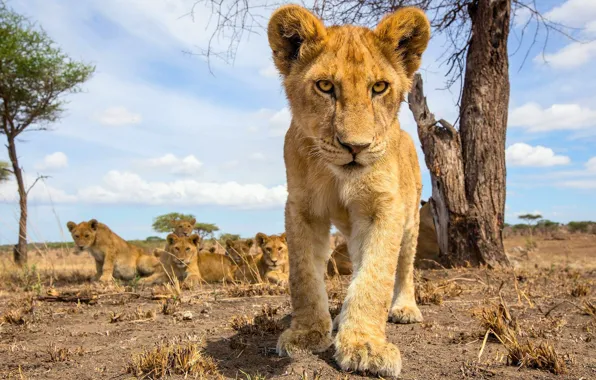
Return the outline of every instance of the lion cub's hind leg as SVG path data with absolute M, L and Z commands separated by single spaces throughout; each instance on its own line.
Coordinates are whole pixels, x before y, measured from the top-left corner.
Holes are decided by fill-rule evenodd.
M 160 262 L 158 258 L 153 255 L 141 254 L 137 261 L 137 270 L 141 276 L 148 276 L 154 273 L 159 265 Z

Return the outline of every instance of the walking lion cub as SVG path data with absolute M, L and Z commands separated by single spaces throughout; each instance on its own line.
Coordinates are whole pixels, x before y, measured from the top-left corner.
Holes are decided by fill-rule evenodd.
M 88 251 L 94 258 L 96 263 L 96 280 L 103 282 L 110 282 L 113 278 L 126 281 L 133 280 L 137 274 L 144 276 L 151 275 L 155 270 L 158 261 L 153 255 L 147 254 L 140 248 L 127 242 L 112 231 L 104 224 L 100 223 L 95 219 L 91 219 L 90 221 L 77 224 L 71 221 L 67 222 L 67 227 L 71 233 L 73 239 L 75 243 L 75 253 L 79 254 L 84 251 Z
M 398 376 L 402 367 L 400 350 L 385 339 L 386 322 L 409 323 L 421 321 L 422 317 L 414 298 L 413 267 L 418 231 L 421 176 L 415 148 L 409 135 L 401 130 L 397 115 L 430 37 L 430 25 L 424 13 L 416 8 L 402 8 L 382 19 L 374 30 L 349 25 L 328 27 L 308 10 L 296 5 L 286 5 L 274 12 L 268 24 L 268 37 L 275 65 L 280 73 L 292 113 L 292 121 L 285 137 L 284 158 L 286 167 L 288 195 L 285 212 L 285 219 L 290 267 L 290 290 L 293 309 L 291 326 L 278 338 L 277 350 L 280 355 L 290 354 L 301 349 L 322 353 L 334 342 L 336 361 L 343 370 L 365 371 L 382 376 Z M 332 340 L 332 326 L 324 280 L 329 252 L 329 235 L 331 222 L 346 236 L 354 274 L 341 310 L 337 336 Z

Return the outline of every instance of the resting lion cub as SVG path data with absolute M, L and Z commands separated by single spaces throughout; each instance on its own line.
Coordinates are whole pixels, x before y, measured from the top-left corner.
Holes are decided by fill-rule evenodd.
M 255 256 L 247 255 L 242 256 L 241 261 L 235 275 L 236 280 L 255 283 L 260 281 L 283 285 L 287 284 L 289 271 L 288 252 L 286 238 L 286 234 L 276 235 L 267 235 L 263 233 L 258 233 L 255 239 L 257 246 L 261 249 L 261 253 Z
M 128 281 L 133 280 L 137 273 L 142 276 L 151 275 L 154 271 L 158 261 L 153 255 L 146 254 L 142 249 L 127 242 L 114 233 L 105 225 L 94 219 L 87 222 L 82 222 L 78 225 L 71 221 L 67 222 L 67 226 L 75 243 L 75 253 L 78 254 L 86 250 L 93 256 L 96 262 L 96 280 L 103 282 L 111 282 L 112 276 L 117 279 Z
M 198 250 L 197 246 L 200 240 L 199 236 L 195 234 L 188 236 L 179 236 L 174 233 L 167 235 L 165 249 L 159 253 L 161 265 L 158 265 L 154 274 L 139 281 L 139 284 L 147 285 L 162 284 L 171 282 L 175 278 L 186 283 L 195 284 L 202 280 L 198 266 L 197 257 Z
M 424 12 L 413 8 L 402 8 L 382 19 L 374 30 L 350 25 L 327 27 L 315 16 L 300 6 L 286 5 L 273 12 L 268 27 L 268 37 L 275 64 L 281 75 L 292 114 L 292 121 L 285 138 L 284 155 L 287 177 L 288 196 L 285 217 L 290 263 L 290 288 L 293 310 L 291 326 L 279 338 L 276 351 L 283 356 L 304 348 L 316 352 L 325 351 L 334 341 L 336 361 L 343 370 L 365 371 L 382 376 L 398 376 L 402 365 L 399 349 L 385 339 L 386 320 L 401 323 L 419 322 L 422 317 L 414 299 L 413 267 L 419 223 L 418 208 L 422 186 L 419 164 L 412 139 L 400 127 L 397 115 L 430 37 L 430 26 Z M 331 334 L 332 326 L 324 280 L 329 252 L 329 235 L 331 222 L 346 236 L 354 273 L 339 319 L 339 330 L 333 342 Z

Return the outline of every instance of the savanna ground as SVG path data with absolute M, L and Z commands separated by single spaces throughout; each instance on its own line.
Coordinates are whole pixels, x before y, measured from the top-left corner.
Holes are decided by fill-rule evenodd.
M 0 253 L 0 378 L 35 379 L 68 379 L 185 378 L 292 379 L 357 379 L 364 375 L 339 372 L 332 359 L 333 350 L 317 355 L 303 353 L 292 359 L 276 357 L 274 350 L 277 336 L 289 323 L 290 303 L 286 289 L 267 285 L 204 285 L 195 289 L 180 289 L 179 285 L 141 289 L 131 285 L 103 286 L 89 282 L 95 270 L 93 260 L 87 253 L 77 257 L 64 249 L 43 249 L 41 255 L 31 253 L 29 270 L 16 272 L 10 263 L 8 252 Z M 425 319 L 424 323 L 412 325 L 387 325 L 388 339 L 399 346 L 404 364 L 402 375 L 403 379 L 476 378 L 513 379 L 596 379 L 596 235 L 573 235 L 570 241 L 537 240 L 538 249 L 527 254 L 512 247 L 526 246 L 525 238 L 512 238 L 505 243 L 515 257 L 516 268 L 512 270 L 462 269 L 417 271 L 418 300 Z M 331 311 L 338 312 L 349 278 L 327 280 Z

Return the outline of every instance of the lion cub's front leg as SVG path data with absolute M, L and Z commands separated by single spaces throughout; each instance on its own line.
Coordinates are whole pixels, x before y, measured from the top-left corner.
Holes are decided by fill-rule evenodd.
M 401 357 L 398 348 L 386 340 L 385 330 L 393 288 L 403 225 L 399 214 L 395 212 L 384 213 L 380 216 L 378 212 L 373 215 L 359 215 L 355 219 L 359 220 L 352 232 L 349 244 L 349 249 L 359 267 L 354 270 L 355 275 L 350 285 L 340 314 L 338 331 L 335 341 L 335 359 L 343 370 L 369 371 L 382 376 L 398 376 L 401 370 Z
M 280 355 L 289 355 L 298 350 L 306 350 L 314 352 L 323 352 L 332 344 L 331 331 L 332 324 L 328 306 L 328 300 L 324 280 L 328 251 L 330 223 L 310 214 L 308 210 L 300 209 L 308 202 L 298 202 L 294 200 L 288 199 L 285 216 L 290 268 L 290 288 L 293 311 L 292 319 L 290 328 L 283 332 L 278 340 L 277 350 Z

